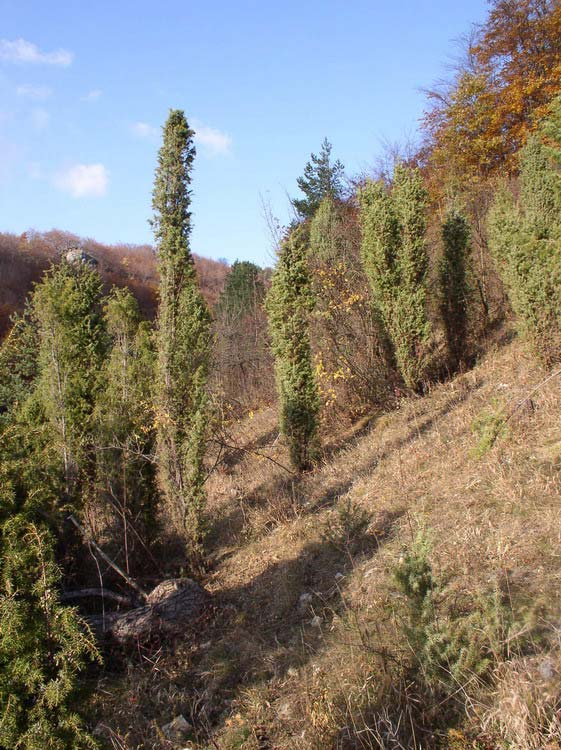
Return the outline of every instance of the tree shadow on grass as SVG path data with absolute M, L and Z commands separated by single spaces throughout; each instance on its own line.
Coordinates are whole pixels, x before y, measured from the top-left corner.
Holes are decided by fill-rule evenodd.
M 270 507 L 286 521 L 292 512 L 294 517 L 307 515 L 334 504 L 339 498 L 347 494 L 358 479 L 368 477 L 382 461 L 396 451 L 402 451 L 428 433 L 442 420 L 470 397 L 473 392 L 485 385 L 482 380 L 472 384 L 450 398 L 436 411 L 417 413 L 410 418 L 414 423 L 406 434 L 391 441 L 381 447 L 373 446 L 372 452 L 354 466 L 352 476 L 328 483 L 319 490 L 314 486 L 321 482 L 321 473 L 317 472 L 295 476 L 284 472 L 260 484 L 241 498 L 226 512 L 209 520 L 209 531 L 208 544 L 211 554 L 227 543 L 231 545 L 243 542 L 243 536 L 247 526 L 247 513 L 252 510 Z M 331 460 L 345 451 L 352 450 L 373 426 L 371 420 L 347 442 L 331 450 Z
M 359 561 L 371 558 L 394 534 L 396 526 L 404 511 L 400 510 L 382 513 L 353 529 L 352 524 L 326 528 L 319 541 L 310 542 L 294 557 L 271 564 L 249 582 L 223 589 L 215 598 L 217 617 L 213 632 L 207 633 L 212 644 L 202 655 L 195 670 L 201 682 L 201 690 L 206 699 L 203 708 L 205 722 L 215 723 L 218 719 L 216 707 L 239 696 L 240 690 L 275 679 L 282 679 L 290 669 L 301 667 L 321 648 L 331 621 L 344 607 L 344 592 L 348 576 Z

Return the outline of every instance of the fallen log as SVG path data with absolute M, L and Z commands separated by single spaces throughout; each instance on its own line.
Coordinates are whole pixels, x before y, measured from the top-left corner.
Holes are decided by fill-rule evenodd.
M 164 580 L 147 596 L 146 604 L 126 612 L 111 612 L 104 615 L 87 618 L 88 622 L 98 634 L 123 645 L 133 642 L 146 642 L 163 637 L 169 638 L 178 636 L 195 627 L 204 614 L 210 601 L 210 594 L 190 578 Z
M 84 589 L 69 590 L 62 592 L 60 596 L 60 601 L 69 601 L 81 598 L 98 597 L 114 601 L 118 604 L 128 607 L 134 606 L 135 601 L 130 598 L 104 588 L 82 588 Z

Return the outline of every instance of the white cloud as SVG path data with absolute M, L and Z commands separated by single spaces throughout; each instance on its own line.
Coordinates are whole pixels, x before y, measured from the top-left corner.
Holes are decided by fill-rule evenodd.
M 98 89 L 94 89 L 90 91 L 84 96 L 80 98 L 83 101 L 94 101 L 98 100 L 101 96 L 102 94 L 102 90 Z
M 135 122 L 131 127 L 133 133 L 137 136 L 141 138 L 156 138 L 159 134 L 159 129 L 147 123 L 143 122 Z
M 226 133 L 217 129 L 205 125 L 199 121 L 193 119 L 193 128 L 195 131 L 195 142 L 202 146 L 210 156 L 229 154 L 232 144 L 232 138 Z
M 21 38 L 13 40 L 0 39 L 0 59 L 15 63 L 24 63 L 54 65 L 66 67 L 72 63 L 74 57 L 73 53 L 63 49 L 59 49 L 52 52 L 44 52 L 33 43 Z
M 42 108 L 36 108 L 30 113 L 30 117 L 32 125 L 36 130 L 43 130 L 47 128 L 49 124 L 50 120 L 50 116 L 49 112 Z
M 98 163 L 96 164 L 76 164 L 71 166 L 55 175 L 54 180 L 54 185 L 60 190 L 69 193 L 73 198 L 90 197 L 100 197 L 106 195 L 109 177 L 109 172 L 103 164 Z
M 28 84 L 17 86 L 16 94 L 19 96 L 37 100 L 46 100 L 53 94 L 52 89 L 45 86 L 36 86 Z

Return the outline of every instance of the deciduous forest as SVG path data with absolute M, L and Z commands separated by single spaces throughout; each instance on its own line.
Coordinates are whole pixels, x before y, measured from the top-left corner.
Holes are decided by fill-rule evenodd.
M 299 750 L 554 750 L 561 747 L 561 8 L 557 0 L 492 0 L 485 23 L 469 31 L 449 80 L 428 87 L 419 144 L 396 148 L 366 174 L 348 174 L 327 137 L 294 178 L 291 222 L 279 230 L 273 269 L 240 259 L 231 265 L 194 256 L 192 249 L 192 195 L 197 192 L 195 134 L 186 111 L 171 108 L 161 131 L 152 195 L 153 246 L 106 246 L 62 231 L 0 234 L 0 745 L 3 750 L 156 749 Z

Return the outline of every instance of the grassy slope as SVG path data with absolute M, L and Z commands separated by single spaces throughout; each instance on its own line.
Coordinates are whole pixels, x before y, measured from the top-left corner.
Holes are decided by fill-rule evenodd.
M 398 411 L 377 417 L 354 436 L 341 436 L 330 448 L 324 466 L 299 481 L 263 455 L 288 464 L 286 452 L 277 440 L 274 411 L 263 411 L 235 428 L 237 443 L 261 454 L 231 451 L 227 462 L 209 483 L 212 563 L 206 584 L 215 595 L 218 615 L 198 646 L 178 645 L 174 654 L 157 653 L 150 663 L 132 665 L 126 680 L 106 679 L 103 715 L 123 747 L 169 747 L 157 729 L 180 713 L 193 720 L 200 740 L 208 728 L 215 732 L 215 748 L 285 748 L 378 747 L 414 747 L 399 727 L 399 719 L 417 722 L 412 731 L 418 744 L 427 743 L 420 725 L 437 726 L 432 707 L 408 714 L 407 704 L 419 698 L 397 677 L 411 661 L 410 648 L 395 613 L 401 603 L 391 576 L 398 560 L 422 527 L 433 539 L 431 559 L 436 574 L 446 582 L 445 600 L 471 603 L 497 586 L 530 630 L 528 611 L 546 634 L 535 657 L 512 653 L 510 662 L 497 661 L 491 683 L 460 685 L 459 715 L 466 714 L 462 732 L 472 728 L 480 738 L 491 737 L 493 748 L 501 735 L 521 748 L 558 747 L 539 738 L 537 723 L 549 721 L 552 737 L 553 705 L 559 694 L 559 628 L 561 609 L 561 438 L 561 378 L 552 379 L 532 395 L 532 405 L 518 409 L 508 423 L 508 430 L 487 450 L 473 424 L 484 414 L 510 410 L 547 376 L 518 342 L 498 344 L 474 370 L 433 389 L 427 397 L 402 401 Z M 549 651 L 553 673 L 543 677 L 544 651 Z M 458 733 L 456 748 L 470 747 Z

